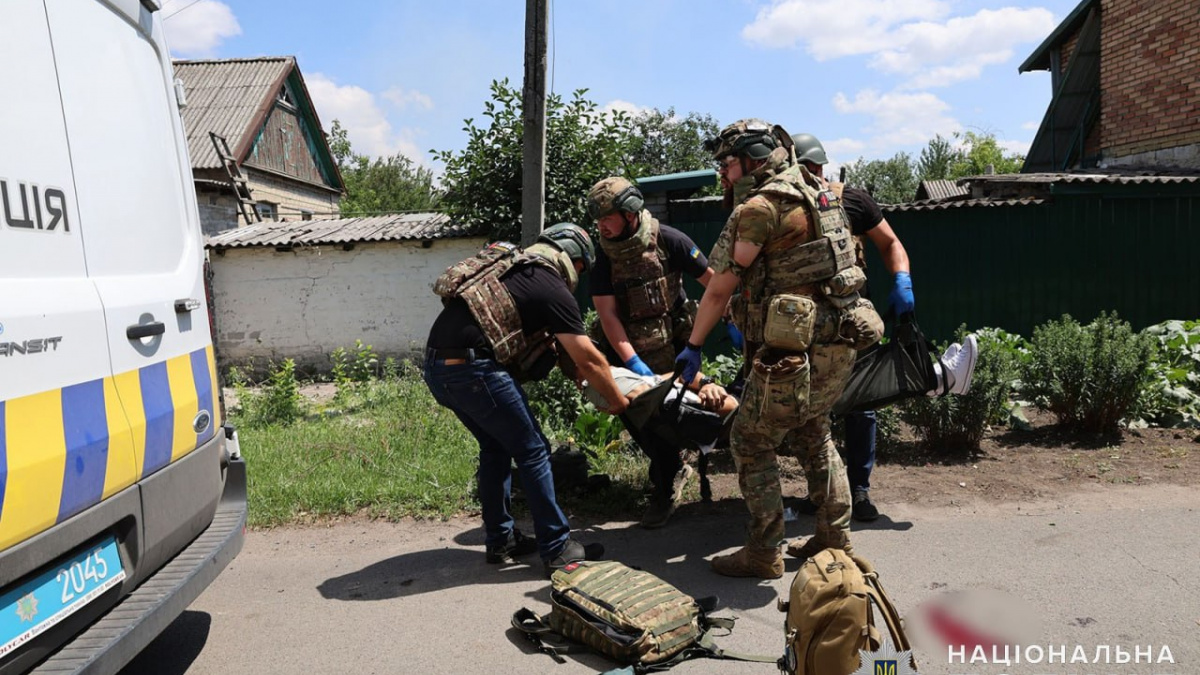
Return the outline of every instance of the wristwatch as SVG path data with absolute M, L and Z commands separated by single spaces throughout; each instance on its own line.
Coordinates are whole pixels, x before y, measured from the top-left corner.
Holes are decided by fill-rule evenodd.
M 703 376 L 700 380 L 698 385 L 698 389 L 701 389 L 706 386 L 710 384 L 714 384 L 715 382 L 713 378 L 708 376 Z

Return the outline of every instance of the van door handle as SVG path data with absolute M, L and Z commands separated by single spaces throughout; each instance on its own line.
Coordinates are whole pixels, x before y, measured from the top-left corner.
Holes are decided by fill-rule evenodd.
M 165 324 L 157 321 L 144 324 L 137 324 L 127 327 L 126 334 L 128 339 L 135 340 L 162 335 L 165 333 Z

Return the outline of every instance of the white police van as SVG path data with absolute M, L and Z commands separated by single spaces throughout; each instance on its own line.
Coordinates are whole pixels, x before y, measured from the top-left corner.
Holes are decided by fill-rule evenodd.
M 221 424 L 215 363 L 203 278 L 203 250 L 186 142 L 157 0 L 3 0 L 0 4 L 0 524 L 0 675 L 17 672 L 116 672 L 180 614 L 241 549 L 245 519 L 245 469 L 236 452 L 236 436 Z

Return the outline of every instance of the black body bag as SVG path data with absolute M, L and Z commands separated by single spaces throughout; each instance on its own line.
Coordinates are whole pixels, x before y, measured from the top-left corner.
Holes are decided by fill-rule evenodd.
M 850 378 L 841 396 L 831 412 L 835 417 L 851 412 L 876 410 L 899 400 L 920 396 L 940 386 L 946 394 L 945 382 L 939 382 L 934 367 L 934 348 L 921 332 L 912 313 L 908 313 L 898 319 L 893 329 L 892 339 L 886 344 L 878 344 L 859 353 Z

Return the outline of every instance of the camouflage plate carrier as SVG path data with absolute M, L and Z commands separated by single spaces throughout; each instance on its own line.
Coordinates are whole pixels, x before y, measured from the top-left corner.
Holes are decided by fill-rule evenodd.
M 816 304 L 812 344 L 849 344 L 860 350 L 877 342 L 882 335 L 882 321 L 870 303 L 858 293 L 867 281 L 863 270 L 856 265 L 856 248 L 849 221 L 841 206 L 840 191 L 823 187 L 803 166 L 792 166 L 763 184 L 753 193 L 775 197 L 761 202 L 773 209 L 785 235 L 771 241 L 743 276 L 740 293 L 732 304 L 735 323 L 743 329 L 748 344 L 764 344 L 764 323 L 771 298 L 780 294 L 797 294 L 827 301 Z M 720 249 L 732 247 L 732 232 L 726 227 L 714 249 L 714 258 Z M 800 241 L 808 229 L 800 221 L 808 219 L 814 237 L 805 243 Z
M 540 649 L 562 663 L 559 653 L 568 653 L 583 645 L 639 672 L 664 669 L 689 658 L 706 657 L 777 663 L 777 658 L 730 653 L 716 647 L 710 634 L 715 628 L 732 629 L 734 619 L 707 617 L 699 602 L 653 574 L 631 568 L 615 561 L 573 562 L 552 575 L 551 612 L 541 617 L 524 607 L 513 615 L 512 624 Z M 555 636 L 571 641 L 564 644 Z
M 488 246 L 474 256 L 449 267 L 434 283 L 433 292 L 444 299 L 459 298 L 464 300 L 492 348 L 495 360 L 519 378 L 551 348 L 552 338 L 546 332 L 527 339 L 514 299 L 500 279 L 514 266 L 528 264 L 541 266 L 565 278 L 572 291 L 577 281 L 575 269 L 568 255 L 550 245 L 538 243 L 523 251 L 511 243 L 498 242 Z
M 647 210 L 640 211 L 639 225 L 633 236 L 621 241 L 600 238 L 601 247 L 611 261 L 612 279 L 620 320 L 635 351 L 655 373 L 667 372 L 672 369 L 675 355 L 674 343 L 680 334 L 686 339 L 694 319 L 694 304 L 687 305 L 676 313 L 672 311 L 682 289 L 682 273 L 678 271 L 667 272 L 665 250 L 660 247 L 660 224 Z M 597 320 L 590 333 L 595 339 L 604 336 Z

